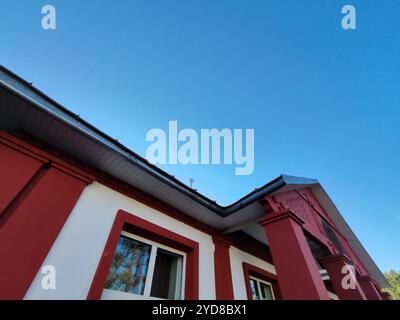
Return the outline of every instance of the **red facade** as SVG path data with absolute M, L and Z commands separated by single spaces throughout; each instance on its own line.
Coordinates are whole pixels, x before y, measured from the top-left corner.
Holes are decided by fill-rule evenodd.
M 248 299 L 252 299 L 249 278 L 253 276 L 272 283 L 275 299 L 328 299 L 327 286 L 342 299 L 383 299 L 379 287 L 316 198 L 308 188 L 274 194 L 260 200 L 266 214 L 257 221 L 264 228 L 268 246 L 240 233 L 224 234 L 212 225 L 207 225 L 160 201 L 154 201 L 151 195 L 145 196 L 138 191 L 122 186 L 116 187 L 114 182 L 93 170 L 68 163 L 64 160 L 5 133 L 0 134 L 0 174 L 1 178 L 0 209 L 0 299 L 22 299 L 67 220 L 73 208 L 85 187 L 94 180 L 102 181 L 117 190 L 211 236 L 215 247 L 214 254 L 215 290 L 217 299 L 234 299 L 234 292 L 229 249 L 232 245 L 273 264 L 276 269 L 276 275 L 244 262 L 243 269 Z M 111 230 L 89 292 L 87 299 L 99 299 L 121 230 L 131 230 L 140 235 L 186 252 L 187 256 L 185 287 L 185 299 L 197 299 L 199 295 L 199 243 L 123 211 L 119 211 Z M 356 281 L 355 289 L 343 289 L 344 266 L 354 266 Z M 323 265 L 329 276 L 329 285 L 321 277 L 316 260 Z M 318 256 L 310 246 L 310 239 L 320 248 Z

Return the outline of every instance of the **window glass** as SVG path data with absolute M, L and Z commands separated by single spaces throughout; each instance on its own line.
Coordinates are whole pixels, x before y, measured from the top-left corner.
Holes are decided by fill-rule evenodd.
M 122 236 L 121 236 L 118 243 L 107 279 L 105 284 L 105 288 L 120 291 L 143 295 L 148 269 L 151 250 L 151 246 L 136 240 Z
M 123 231 L 116 248 L 107 279 L 104 288 L 102 298 L 107 299 L 145 299 L 149 297 L 165 299 L 181 299 L 182 295 L 184 260 L 185 255 L 184 253 L 138 236 L 132 235 Z
M 267 283 L 260 282 L 260 285 L 261 295 L 264 301 L 265 300 L 273 300 L 272 289 L 271 291 L 271 286 L 266 284 Z
M 274 300 L 273 290 L 271 285 L 270 283 L 251 276 L 250 281 L 250 286 L 252 293 L 253 300 Z
M 259 292 L 258 290 L 258 286 L 256 280 L 252 279 L 250 279 L 250 283 L 253 299 L 254 300 L 260 300 Z
M 182 269 L 182 256 L 167 251 L 162 249 L 158 248 L 157 253 L 153 276 L 151 291 L 151 296 L 160 298 L 169 299 L 180 299 L 180 293 Z

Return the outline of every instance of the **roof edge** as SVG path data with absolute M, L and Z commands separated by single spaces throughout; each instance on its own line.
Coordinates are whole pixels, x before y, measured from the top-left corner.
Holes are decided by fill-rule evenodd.
M 304 178 L 282 175 L 249 193 L 231 204 L 223 206 L 188 186 L 170 174 L 153 164 L 149 163 L 146 159 L 139 155 L 110 136 L 106 134 L 57 102 L 35 87 L 29 82 L 25 80 L 2 65 L 0 65 L 0 85 L 4 87 L 18 96 L 39 108 L 39 109 L 86 136 L 121 156 L 131 163 L 139 167 L 146 172 L 169 186 L 175 189 L 223 217 L 230 215 L 247 205 L 295 181 L 300 184 L 305 184 L 316 180 Z

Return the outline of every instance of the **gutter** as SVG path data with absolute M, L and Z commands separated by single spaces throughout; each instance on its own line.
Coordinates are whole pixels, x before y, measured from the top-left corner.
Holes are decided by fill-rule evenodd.
M 240 209 L 250 204 L 283 187 L 287 184 L 283 175 L 250 193 L 233 203 L 227 206 L 223 206 L 192 189 L 171 175 L 152 164 L 111 137 L 104 133 L 52 99 L 28 82 L 0 64 L 0 85 L 38 108 L 68 126 L 80 132 L 96 143 L 105 147 L 109 150 L 117 154 L 155 178 L 183 194 L 222 217 L 233 214 Z

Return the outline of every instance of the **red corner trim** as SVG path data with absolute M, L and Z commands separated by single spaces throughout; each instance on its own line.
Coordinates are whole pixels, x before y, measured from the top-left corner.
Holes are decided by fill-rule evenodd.
M 353 264 L 353 263 L 350 259 L 350 258 L 343 254 L 336 254 L 334 255 L 326 256 L 319 259 L 321 263 L 327 263 L 339 261 L 342 261 L 347 264 Z
M 64 161 L 48 153 L 43 151 L 38 148 L 0 130 L 0 143 L 12 148 L 44 163 L 52 162 L 51 163 L 52 166 L 86 183 L 86 184 L 90 184 L 94 180 L 94 176 L 80 169 L 75 166 L 71 165 Z
M 234 294 L 232 278 L 230 258 L 229 247 L 230 249 L 230 242 L 223 238 L 217 236 L 213 236 L 212 239 L 215 247 L 214 252 L 214 268 L 215 278 L 216 300 L 234 300 Z
M 22 299 L 32 282 L 73 208 L 85 186 L 83 182 L 65 174 L 54 168 L 42 167 L 6 208 L 1 215 L 0 224 L 0 275 L 0 299 Z
M 217 235 L 213 235 L 212 238 L 214 244 L 220 245 L 224 247 L 229 248 L 231 245 L 231 241 L 230 241 L 227 239 Z
M 0 299 L 22 299 L 31 284 L 39 269 L 70 214 L 86 184 L 92 182 L 93 176 L 87 174 L 79 169 L 61 161 L 18 139 L 0 131 L 0 154 L 2 170 L 2 177 L 7 176 L 9 189 L 0 198 L 0 275 Z M 1 157 L 9 149 L 14 155 L 5 159 Z M 25 158 L 30 161 L 17 161 Z M 16 163 L 9 163 L 15 159 Z
M 304 221 L 294 213 L 293 212 L 289 210 L 284 210 L 286 211 L 283 211 L 271 213 L 266 216 L 265 216 L 258 220 L 258 223 L 263 226 L 272 223 L 283 219 L 290 218 L 296 222 L 301 226 L 304 224 Z

